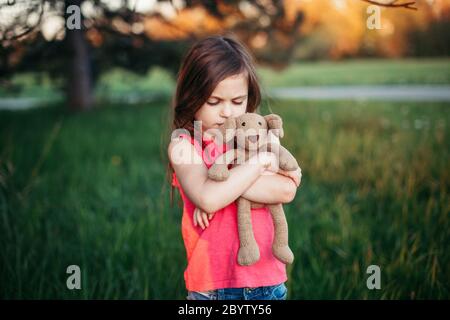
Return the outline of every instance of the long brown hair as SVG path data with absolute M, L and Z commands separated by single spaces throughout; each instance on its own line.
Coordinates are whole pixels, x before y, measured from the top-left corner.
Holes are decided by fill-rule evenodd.
M 242 73 L 246 73 L 248 81 L 248 96 L 246 112 L 256 112 L 261 100 L 261 95 L 253 59 L 245 45 L 240 42 L 232 36 L 210 36 L 199 41 L 194 44 L 187 53 L 182 62 L 178 74 L 176 90 L 172 103 L 172 120 L 171 130 L 182 128 L 188 130 L 193 137 L 194 133 L 194 115 L 208 99 L 218 84 L 227 77 Z M 168 163 L 169 182 L 171 181 L 173 169 Z M 173 197 L 173 187 L 171 187 L 170 199 L 172 205 Z

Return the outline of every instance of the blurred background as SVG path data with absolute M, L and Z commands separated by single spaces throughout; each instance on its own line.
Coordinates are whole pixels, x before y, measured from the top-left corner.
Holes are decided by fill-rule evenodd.
M 177 202 L 171 207 L 166 172 L 170 106 L 180 61 L 191 44 L 207 35 L 232 34 L 248 46 L 255 58 L 263 92 L 262 115 L 271 112 L 282 115 L 286 131 L 282 143 L 296 156 L 303 171 L 302 184 L 293 203 L 284 206 L 289 223 L 290 245 L 297 259 L 288 269 L 288 299 L 450 299 L 450 253 L 446 248 L 450 240 L 449 193 L 450 55 L 450 2 L 443 0 L 394 1 L 390 0 L 206 1 L 106 0 L 100 1 L 0 0 L 0 299 L 185 299 L 183 274 L 187 262 L 181 234 L 181 208 Z M 67 290 L 67 266 L 78 265 L 81 270 L 81 290 Z M 369 290 L 366 285 L 368 265 L 381 267 L 381 290 Z

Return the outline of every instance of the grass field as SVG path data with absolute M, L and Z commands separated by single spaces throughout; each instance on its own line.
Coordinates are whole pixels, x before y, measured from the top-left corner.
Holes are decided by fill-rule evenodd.
M 443 58 L 441 59 L 421 59 L 383 60 L 379 59 L 367 60 L 354 60 L 335 62 L 330 61 L 297 63 L 290 66 L 284 70 L 278 72 L 269 68 L 260 68 L 259 72 L 266 88 L 281 87 L 312 86 L 329 85 L 381 85 L 394 84 L 398 85 L 417 84 L 450 84 L 450 58 Z
M 181 208 L 169 206 L 168 185 L 165 181 L 165 152 L 159 141 L 167 119 L 168 100 L 152 104 L 98 109 L 86 114 L 67 115 L 60 106 L 17 112 L 0 111 L 0 298 L 185 299 L 184 278 L 185 254 L 180 231 Z M 275 101 L 270 109 L 285 119 L 285 137 L 282 142 L 296 156 L 303 170 L 303 183 L 294 201 L 285 207 L 290 229 L 290 244 L 296 256 L 295 264 L 288 268 L 289 299 L 450 299 L 450 253 L 447 246 L 450 242 L 449 191 L 450 171 L 449 165 L 450 106 L 446 104 Z M 66 267 L 73 264 L 80 265 L 82 274 L 82 290 L 69 291 L 66 287 Z M 368 290 L 366 268 L 373 263 L 381 267 L 381 290 Z M 266 105 L 261 112 L 268 112 Z

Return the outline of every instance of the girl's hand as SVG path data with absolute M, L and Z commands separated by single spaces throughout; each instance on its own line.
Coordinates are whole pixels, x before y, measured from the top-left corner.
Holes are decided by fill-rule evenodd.
M 198 208 L 195 208 L 193 216 L 194 227 L 195 226 L 199 225 L 203 230 L 207 227 L 209 226 L 209 219 L 210 221 L 213 217 L 215 213 L 207 213 Z
M 250 159 L 249 160 L 250 164 L 254 161 L 258 161 L 256 162 L 261 165 L 261 173 L 267 170 L 276 171 L 278 170 L 278 162 L 276 157 L 274 153 L 270 152 L 259 152 Z
M 280 169 L 278 172 L 278 173 L 288 177 L 292 179 L 298 188 L 300 185 L 302 176 L 301 169 L 300 166 L 297 170 L 291 171 L 285 171 Z

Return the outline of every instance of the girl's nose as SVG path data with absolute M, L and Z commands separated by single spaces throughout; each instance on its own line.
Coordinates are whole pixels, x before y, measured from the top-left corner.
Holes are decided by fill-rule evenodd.
M 224 106 L 221 111 L 222 111 L 221 114 L 222 117 L 226 117 L 227 118 L 231 116 L 231 108 L 229 104 L 227 103 L 225 103 Z

